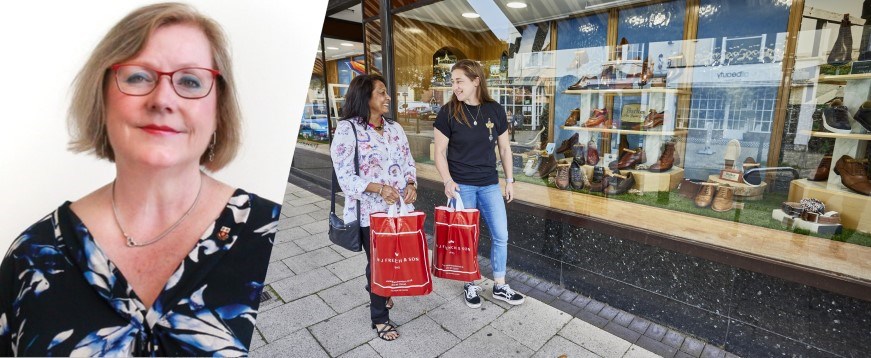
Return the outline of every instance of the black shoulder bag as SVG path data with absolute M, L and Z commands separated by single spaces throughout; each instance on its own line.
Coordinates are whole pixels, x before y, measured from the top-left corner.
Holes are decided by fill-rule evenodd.
M 360 237 L 360 201 L 357 199 L 357 220 L 349 223 L 346 223 L 335 214 L 335 205 L 338 180 L 335 171 L 334 167 L 332 172 L 331 193 L 331 202 L 329 220 L 329 229 L 328 233 L 330 241 L 339 246 L 348 250 L 356 252 L 362 251 L 362 241 Z M 354 135 L 355 141 L 354 158 L 355 174 L 359 175 L 359 163 L 357 149 L 357 133 L 354 124 L 350 122 Z M 348 199 L 346 195 L 346 205 Z

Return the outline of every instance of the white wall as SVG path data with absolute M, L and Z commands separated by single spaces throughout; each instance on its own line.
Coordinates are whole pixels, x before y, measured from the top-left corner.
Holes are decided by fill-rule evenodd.
M 114 179 L 114 165 L 85 154 L 74 154 L 66 150 L 68 139 L 65 113 L 68 106 L 71 82 L 93 48 L 110 27 L 135 8 L 155 1 L 88 0 L 84 1 L 7 1 L 0 6 L 0 126 L 0 195 L 3 201 L 0 213 L 0 253 L 4 253 L 13 240 L 28 226 L 67 200 L 73 201 Z M 202 12 L 218 21 L 229 35 L 244 123 L 243 147 L 233 163 L 215 175 L 220 180 L 281 203 L 326 6 L 328 0 L 278 1 L 186 0 Z

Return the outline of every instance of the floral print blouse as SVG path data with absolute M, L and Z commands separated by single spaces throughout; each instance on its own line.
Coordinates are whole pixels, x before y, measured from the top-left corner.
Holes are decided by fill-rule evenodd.
M 389 206 L 378 193 L 364 192 L 370 182 L 388 185 L 398 189 L 403 196 L 407 182 L 416 182 L 416 169 L 407 138 L 401 125 L 395 122 L 391 123 L 384 121 L 382 136 L 366 124 L 360 125 L 357 117 L 338 122 L 330 149 L 334 168 L 339 185 L 346 196 L 343 218 L 345 222 L 357 221 L 357 200 L 360 200 L 360 227 L 369 227 L 369 214 L 388 211 Z M 358 145 L 359 175 L 355 174 L 353 154 L 355 145 Z M 352 125 L 356 128 L 357 140 L 355 144 Z M 407 210 L 412 211 L 414 206 L 407 204 Z
M 97 245 L 87 228 L 71 209 L 69 201 L 29 228 L 15 240 L 0 265 L 0 356 L 232 356 L 247 355 L 254 327 L 280 209 L 277 204 L 237 189 L 218 218 L 204 233 L 170 278 L 150 309 L 146 309 L 122 274 Z

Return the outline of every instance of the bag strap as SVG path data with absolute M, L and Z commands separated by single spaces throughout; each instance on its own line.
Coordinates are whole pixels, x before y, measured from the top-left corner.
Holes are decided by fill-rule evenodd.
M 330 213 L 335 215 L 335 201 L 337 190 L 337 184 L 338 180 L 335 171 L 334 167 L 332 171 L 331 190 L 331 200 Z M 354 123 L 348 120 L 354 133 L 355 144 L 354 151 L 354 160 L 355 174 L 359 175 L 359 162 L 357 150 L 358 150 L 357 133 Z M 357 221 L 360 222 L 360 202 L 358 198 L 357 203 Z
M 450 198 L 447 203 L 447 207 L 452 207 L 456 210 L 465 210 L 462 200 L 459 194 L 455 194 L 454 197 Z

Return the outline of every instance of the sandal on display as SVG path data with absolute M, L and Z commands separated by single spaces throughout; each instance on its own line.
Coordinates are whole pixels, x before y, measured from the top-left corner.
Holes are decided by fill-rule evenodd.
M 397 330 L 397 326 L 393 322 L 389 321 L 384 323 L 380 329 L 373 323 L 371 327 L 376 330 L 376 335 L 383 340 L 388 341 L 392 341 L 398 339 L 399 335 Z M 394 338 L 389 338 L 393 332 L 396 335 L 392 337 Z

